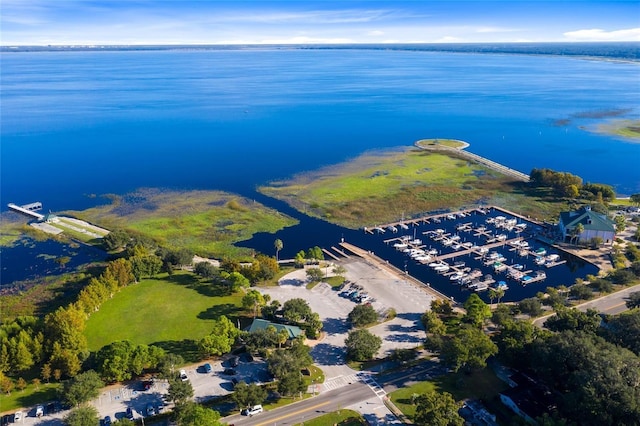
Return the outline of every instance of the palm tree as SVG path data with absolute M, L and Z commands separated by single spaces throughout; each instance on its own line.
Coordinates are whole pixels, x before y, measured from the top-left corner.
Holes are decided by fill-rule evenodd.
M 274 246 L 276 250 L 276 258 L 277 262 L 279 260 L 278 257 L 279 252 L 283 247 L 283 243 L 281 239 L 276 239 L 274 242 Z
M 585 230 L 583 225 L 582 223 L 578 223 L 574 228 L 572 233 L 576 241 L 579 242 L 580 238 L 580 236 L 584 231 Z
M 505 292 L 506 291 L 502 288 L 498 288 L 497 290 L 496 288 L 496 293 L 497 301 L 498 305 L 500 303 L 500 299 L 504 296 Z
M 498 298 L 498 293 L 497 295 L 498 289 L 490 288 L 488 294 L 491 304 L 492 306 L 493 304 L 493 300 Z

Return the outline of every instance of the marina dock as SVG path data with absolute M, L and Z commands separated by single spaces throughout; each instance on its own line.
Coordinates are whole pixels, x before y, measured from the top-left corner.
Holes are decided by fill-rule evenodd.
M 35 210 L 39 210 L 42 209 L 42 203 L 38 202 L 27 204 L 28 205 L 19 206 L 13 203 L 9 203 L 8 206 L 9 209 L 16 212 L 27 216 L 33 219 L 40 220 L 44 219 L 44 215 L 36 212 Z

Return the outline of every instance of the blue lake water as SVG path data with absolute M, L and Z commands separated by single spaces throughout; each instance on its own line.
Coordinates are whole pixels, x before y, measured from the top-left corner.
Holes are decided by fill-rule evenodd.
M 93 194 L 124 193 L 144 186 L 192 189 L 223 189 L 274 204 L 255 193 L 256 185 L 352 158 L 367 150 L 411 145 L 418 139 L 435 137 L 463 139 L 471 143 L 470 150 L 527 173 L 535 166 L 573 172 L 588 181 L 612 184 L 622 194 L 640 192 L 640 144 L 581 130 L 598 120 L 581 117 L 586 113 L 621 111 L 621 118 L 639 118 L 640 64 L 631 62 L 590 60 L 566 57 L 387 50 L 336 50 L 262 49 L 258 50 L 209 50 L 4 53 L 2 57 L 0 191 L 2 204 L 42 201 L 46 210 L 84 209 L 104 200 Z M 283 256 L 319 243 L 312 239 L 319 222 L 304 217 L 301 226 L 290 229 Z M 265 247 L 257 236 L 254 248 L 272 249 L 274 235 Z M 350 232 L 333 226 L 330 235 Z M 328 234 L 318 232 L 320 241 Z

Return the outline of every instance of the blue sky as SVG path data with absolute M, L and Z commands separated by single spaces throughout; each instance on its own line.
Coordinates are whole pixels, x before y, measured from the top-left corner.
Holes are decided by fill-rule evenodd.
M 184 44 L 393 43 L 484 42 L 605 41 L 640 41 L 640 0 L 630 1 L 478 1 L 311 1 L 293 0 L 276 2 L 272 1 L 148 0 L 0 0 L 0 36 L 2 45 L 135 44 Z

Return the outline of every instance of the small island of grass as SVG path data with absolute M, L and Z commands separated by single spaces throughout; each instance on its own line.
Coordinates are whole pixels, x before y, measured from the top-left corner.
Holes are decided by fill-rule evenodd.
M 560 206 L 551 207 L 547 200 L 527 195 L 528 187 L 522 180 L 471 160 L 451 147 L 460 147 L 461 142 L 446 140 L 445 149 L 425 149 L 421 146 L 439 146 L 427 139 L 419 142 L 420 149 L 405 147 L 388 151 L 367 153 L 347 162 L 296 176 L 290 180 L 275 182 L 259 188 L 262 193 L 285 201 L 300 211 L 352 229 L 410 217 L 437 210 L 455 210 L 480 204 L 492 204 L 509 206 L 521 213 L 541 218 L 546 214 L 556 214 Z
M 452 139 L 439 139 L 423 139 L 416 142 L 415 145 L 421 148 L 426 149 L 432 149 L 442 147 L 456 149 L 461 150 L 466 148 L 470 145 L 468 143 L 463 141 Z
M 625 120 L 615 120 L 600 124 L 595 128 L 594 132 L 622 137 L 626 139 L 640 142 L 640 120 L 633 120 L 627 119 Z

